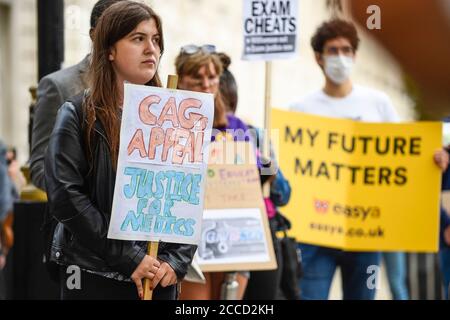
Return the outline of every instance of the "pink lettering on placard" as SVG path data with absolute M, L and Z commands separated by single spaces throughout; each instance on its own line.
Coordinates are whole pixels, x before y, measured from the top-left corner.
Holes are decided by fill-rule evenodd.
M 202 101 L 194 98 L 188 98 L 181 101 L 178 106 L 175 97 L 169 97 L 165 103 L 159 95 L 150 95 L 141 101 L 139 105 L 139 118 L 142 123 L 151 127 L 148 137 L 144 137 L 144 131 L 140 128 L 137 129 L 128 145 L 128 155 L 130 156 L 137 149 L 141 158 L 147 158 L 151 160 L 155 160 L 157 155 L 161 157 L 160 161 L 164 162 L 168 161 L 174 164 L 183 164 L 187 158 L 188 163 L 202 163 L 203 157 L 204 131 L 208 125 L 209 119 L 198 112 L 190 112 L 188 109 L 201 110 L 202 105 Z M 161 111 L 159 115 L 154 113 L 157 106 Z M 161 110 L 162 102 L 164 104 Z M 161 150 L 160 154 L 157 150 Z M 167 128 L 168 124 L 171 126 Z

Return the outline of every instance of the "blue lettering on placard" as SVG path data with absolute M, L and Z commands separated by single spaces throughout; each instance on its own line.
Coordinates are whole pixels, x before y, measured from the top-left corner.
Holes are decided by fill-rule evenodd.
M 154 176 L 154 172 L 152 171 L 147 171 L 147 173 L 140 176 L 139 182 L 137 190 L 137 197 L 140 198 L 144 198 L 144 197 L 148 198 L 152 197 L 152 188 Z
M 137 231 L 150 233 L 154 222 L 153 231 L 155 233 L 171 234 L 173 233 L 177 235 L 191 237 L 194 233 L 195 220 L 182 218 L 178 219 L 172 216 L 158 216 L 146 214 L 141 214 L 137 215 L 132 211 L 130 210 L 121 226 L 121 231 L 128 231 L 129 226 L 131 225 L 131 230 L 137 232 Z M 241 241 L 249 240 L 248 234 L 241 234 Z
M 164 194 L 164 190 L 162 182 L 163 179 L 164 181 L 165 176 L 164 172 L 161 171 L 156 174 L 156 191 L 154 191 L 154 197 L 161 200 Z
M 190 197 L 189 199 L 189 203 L 192 204 L 198 205 L 199 203 L 198 193 L 200 192 L 200 184 L 202 177 L 200 174 L 195 174 L 197 175 L 194 175 L 191 187 Z
M 177 221 L 176 217 L 164 217 L 165 221 L 165 225 L 163 233 L 167 234 L 171 234 L 173 233 L 172 230 L 173 226 L 176 222 Z
M 181 190 L 180 186 L 182 181 L 185 176 L 184 172 L 176 172 L 174 179 L 174 186 L 173 191 L 170 195 L 170 199 L 176 201 L 180 201 L 182 196 L 181 196 L 180 192 Z
M 171 200 L 166 200 L 164 206 L 163 215 L 168 217 L 172 216 L 172 214 L 170 210 L 171 210 L 174 204 L 175 203 Z
M 122 231 L 126 231 L 130 222 L 133 231 L 138 231 L 140 227 L 142 224 L 143 215 L 135 215 L 134 211 L 130 210 L 127 215 L 125 219 L 122 224 L 121 229 Z
M 142 169 L 129 167 L 125 167 L 124 174 L 127 176 L 131 176 L 131 178 L 130 183 L 124 186 L 124 194 L 126 198 L 130 199 L 134 196 L 137 184 L 138 176 L 139 175 L 145 170 Z
M 141 227 L 141 231 L 144 232 L 151 232 L 151 228 L 154 216 L 146 214 L 147 215 L 143 215 L 144 217 L 143 221 L 143 225 Z
M 147 206 L 148 200 L 147 198 L 142 198 L 138 200 L 137 211 L 137 213 L 138 215 L 143 214 L 143 209 Z
M 155 172 L 150 170 L 132 167 L 126 167 L 123 174 L 130 177 L 129 183 L 124 185 L 123 190 L 124 196 L 128 199 L 136 199 L 136 211 L 129 210 L 120 228 L 122 231 L 149 232 L 168 234 L 190 237 L 194 234 L 194 226 L 197 222 L 193 219 L 177 218 L 172 211 L 176 201 L 182 201 L 194 205 L 199 205 L 200 201 L 199 197 L 202 174 L 186 174 L 180 170 L 179 172 L 172 170 Z M 249 237 L 249 235 L 241 235 L 244 239 Z
M 172 180 L 175 175 L 175 171 L 170 170 L 172 171 L 167 171 L 166 170 L 165 175 L 167 179 L 166 189 L 165 194 L 165 199 L 170 199 L 171 192 L 172 186 Z
M 193 219 L 187 219 L 185 223 L 185 231 L 184 236 L 188 236 L 189 237 L 193 235 L 194 234 L 194 230 L 193 226 L 195 225 L 196 221 Z
M 161 211 L 161 200 L 157 199 L 156 199 L 154 200 L 153 200 L 149 207 L 148 213 L 151 215 L 159 215 Z
M 173 230 L 176 235 L 183 235 L 185 231 L 184 225 L 185 223 L 185 219 L 181 218 L 182 219 L 178 219 L 175 224 Z M 183 230 L 181 229 L 183 226 Z
M 182 198 L 183 201 L 188 202 L 189 200 L 190 194 L 189 185 L 191 185 L 193 176 L 192 174 L 188 174 L 184 179 L 182 183 L 180 188 L 181 190 L 180 194 Z
M 156 233 L 161 233 L 163 228 L 164 220 L 162 216 L 156 216 L 156 219 L 153 231 Z

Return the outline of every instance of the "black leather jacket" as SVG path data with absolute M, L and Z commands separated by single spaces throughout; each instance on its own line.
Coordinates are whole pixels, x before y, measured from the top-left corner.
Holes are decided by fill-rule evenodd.
M 81 126 L 82 111 L 81 102 L 83 98 L 82 94 L 63 104 L 59 111 L 45 158 L 45 175 L 50 213 L 59 221 L 54 234 L 51 252 L 50 260 L 63 265 L 77 265 L 82 268 L 95 271 L 106 272 L 116 271 L 128 277 L 133 273 L 146 254 L 146 246 L 141 242 L 115 240 L 107 238 L 116 175 L 111 163 L 110 154 L 104 131 L 98 120 L 95 126 L 94 149 L 94 170 L 88 175 L 89 168 L 84 149 L 84 141 Z M 196 246 L 191 245 L 167 243 L 160 243 L 158 254 L 158 258 L 168 263 L 175 271 L 180 280 L 184 277 L 195 253 Z

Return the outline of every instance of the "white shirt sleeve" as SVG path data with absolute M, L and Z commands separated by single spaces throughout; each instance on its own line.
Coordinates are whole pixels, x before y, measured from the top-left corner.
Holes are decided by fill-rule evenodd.
M 303 108 L 304 109 L 301 102 L 299 101 L 292 103 L 289 105 L 289 111 L 303 112 Z
M 398 114 L 395 108 L 394 107 L 392 102 L 388 95 L 387 95 L 383 93 L 381 96 L 381 106 L 383 114 L 384 120 L 386 122 L 401 122 L 400 116 Z

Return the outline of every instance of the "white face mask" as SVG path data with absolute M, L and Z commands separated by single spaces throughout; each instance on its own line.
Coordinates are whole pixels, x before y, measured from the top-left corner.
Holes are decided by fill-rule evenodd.
M 342 55 L 336 55 L 332 56 L 324 56 L 324 62 L 325 64 L 324 69 L 325 73 L 334 83 L 339 85 L 344 83 L 350 76 L 354 63 L 353 57 L 349 57 Z

